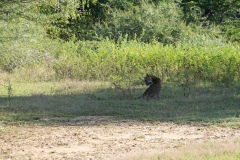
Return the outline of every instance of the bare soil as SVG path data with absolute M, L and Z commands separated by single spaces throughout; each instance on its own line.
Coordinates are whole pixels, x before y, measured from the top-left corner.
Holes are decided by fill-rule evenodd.
M 62 122 L 57 125 L 38 125 L 34 124 L 22 125 L 0 125 L 0 159 L 22 160 L 27 159 L 48 160 L 53 159 L 84 160 L 97 159 L 101 160 L 126 159 L 132 159 L 130 157 L 155 153 L 161 153 L 170 149 L 181 147 L 192 144 L 218 140 L 238 139 L 240 137 L 239 128 L 227 127 L 211 126 L 207 124 L 179 124 L 167 122 L 142 122 L 130 120 L 118 120 L 112 117 L 80 117 L 72 119 L 64 118 L 46 119 L 42 119 L 39 121 L 54 122 Z

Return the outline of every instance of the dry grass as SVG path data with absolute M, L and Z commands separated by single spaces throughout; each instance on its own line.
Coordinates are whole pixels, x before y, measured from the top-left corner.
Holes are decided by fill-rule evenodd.
M 183 146 L 185 147 L 171 149 L 165 152 L 159 154 L 159 153 L 156 154 L 144 155 L 133 157 L 128 158 L 128 160 L 199 160 L 239 160 L 240 158 L 240 140 L 232 139 L 228 140 L 217 140 L 205 141 L 199 144 L 190 144 L 187 146 Z

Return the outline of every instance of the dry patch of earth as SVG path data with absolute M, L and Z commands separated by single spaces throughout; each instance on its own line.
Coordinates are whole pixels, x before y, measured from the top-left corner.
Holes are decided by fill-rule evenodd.
M 229 127 L 219 127 L 200 124 L 183 124 L 155 122 L 156 123 L 134 121 L 132 120 L 117 120 L 112 117 L 80 117 L 72 119 L 63 118 L 53 119 L 43 119 L 40 121 L 61 121 L 60 125 L 43 125 L 45 126 L 29 124 L 31 125 L 15 126 L 5 126 L 0 124 L 0 159 L 22 160 L 27 159 L 37 159 L 42 160 L 59 159 L 77 160 L 81 159 L 85 160 L 96 159 L 102 160 L 107 159 L 125 159 L 131 157 L 153 153 L 161 153 L 170 149 L 181 147 L 190 144 L 201 143 L 207 141 L 237 139 L 240 137 L 239 128 Z

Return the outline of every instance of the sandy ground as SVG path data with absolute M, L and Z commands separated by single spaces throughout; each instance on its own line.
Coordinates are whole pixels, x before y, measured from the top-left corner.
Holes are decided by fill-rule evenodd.
M 145 155 L 153 153 L 161 153 L 169 149 L 176 148 L 188 145 L 188 144 L 199 143 L 210 140 L 226 140 L 230 138 L 240 138 L 239 128 L 227 127 L 218 127 L 201 124 L 182 124 L 159 122 L 154 123 L 133 121 L 131 120 L 116 120 L 110 117 L 80 117 L 72 119 L 66 119 L 62 118 L 56 119 L 43 119 L 40 121 L 62 121 L 61 125 L 47 126 L 36 125 L 10 126 L 1 126 L 0 137 L 0 159 L 26 160 L 35 159 L 48 160 L 52 159 L 57 160 L 63 159 L 72 160 L 93 160 L 97 159 L 102 160 L 109 159 L 132 159 L 130 157 Z

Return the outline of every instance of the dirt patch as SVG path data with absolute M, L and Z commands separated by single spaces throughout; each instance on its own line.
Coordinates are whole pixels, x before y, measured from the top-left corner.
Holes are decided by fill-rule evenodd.
M 226 140 L 230 138 L 239 138 L 240 134 L 237 128 L 223 127 L 215 127 L 193 124 L 157 123 L 151 123 L 128 120 L 117 120 L 112 117 L 80 117 L 72 119 L 65 118 L 47 119 L 42 119 L 42 121 L 62 121 L 61 125 L 51 126 L 28 125 L 22 126 L 2 126 L 0 133 L 0 159 L 22 159 L 39 159 L 43 160 L 56 159 L 60 159 L 77 160 L 81 159 L 85 160 L 89 159 L 124 159 L 127 157 L 135 155 L 142 155 L 151 153 L 160 153 L 169 149 L 185 146 L 189 144 L 198 143 L 210 140 Z

